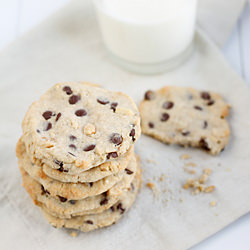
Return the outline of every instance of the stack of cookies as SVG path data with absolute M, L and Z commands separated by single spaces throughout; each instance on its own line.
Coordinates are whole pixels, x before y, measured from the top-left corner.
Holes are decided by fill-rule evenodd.
M 40 207 L 45 217 L 53 226 L 79 229 L 86 232 L 113 224 L 131 207 L 140 186 L 141 180 L 139 163 L 134 151 L 134 144 L 140 135 L 140 117 L 136 106 L 131 98 L 124 94 L 106 90 L 94 85 L 86 83 L 59 83 L 50 89 L 36 102 L 32 104 L 26 114 L 22 124 L 23 134 L 17 144 L 17 154 L 19 167 L 23 178 L 23 185 L 36 205 Z

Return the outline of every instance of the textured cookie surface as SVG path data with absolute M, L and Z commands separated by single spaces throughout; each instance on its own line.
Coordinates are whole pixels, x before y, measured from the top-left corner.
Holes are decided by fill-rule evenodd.
M 95 229 L 105 227 L 113 224 L 117 222 L 131 206 L 133 203 L 140 186 L 141 178 L 135 178 L 134 184 L 134 188 L 122 193 L 118 202 L 108 209 L 100 213 L 81 216 L 77 216 L 69 219 L 64 219 L 56 217 L 50 214 L 47 208 L 43 207 L 42 210 L 45 217 L 49 223 L 58 228 L 64 227 L 67 228 L 78 229 L 84 232 L 91 231 Z
M 123 93 L 110 91 L 89 84 L 68 82 L 57 84 L 46 92 L 38 101 L 33 103 L 27 112 L 23 121 L 23 138 L 28 154 L 33 156 L 34 160 L 39 160 L 53 168 L 57 169 L 61 167 L 66 171 L 71 169 L 71 173 L 75 174 L 93 167 L 124 154 L 130 148 L 140 135 L 140 118 L 137 108 L 132 99 Z
M 105 192 L 101 194 L 94 196 L 88 197 L 84 199 L 80 200 L 73 200 L 65 199 L 61 197 L 53 197 L 48 190 L 46 190 L 41 184 L 36 181 L 22 168 L 20 168 L 21 173 L 23 178 L 23 185 L 36 205 L 42 206 L 47 208 L 50 214 L 62 218 L 70 218 L 73 216 L 84 215 L 88 214 L 99 213 L 111 207 L 115 203 L 119 200 L 120 196 L 123 192 L 128 192 L 131 188 L 134 189 L 134 185 L 135 179 L 140 179 L 140 169 L 138 165 L 134 171 L 132 171 L 133 167 L 129 165 L 128 168 L 131 169 L 128 174 L 124 175 L 121 181 Z M 140 163 L 138 161 L 137 165 Z
M 141 102 L 140 107 L 142 130 L 143 133 L 154 137 L 168 144 L 179 144 L 185 146 L 199 147 L 212 154 L 217 154 L 223 150 L 227 144 L 229 139 L 230 131 L 228 123 L 225 118 L 228 114 L 229 105 L 225 103 L 225 102 L 220 95 L 212 92 L 199 91 L 192 88 L 190 88 L 168 86 L 156 91 L 148 91 L 145 93 L 144 100 Z
M 132 169 L 127 168 L 116 174 L 108 176 L 95 182 L 73 183 L 64 183 L 53 179 L 44 174 L 41 167 L 31 163 L 27 153 L 23 153 L 22 157 L 18 158 L 19 167 L 24 169 L 28 174 L 38 182 L 43 185 L 43 188 L 53 196 L 57 196 L 62 197 L 62 199 L 80 200 L 90 196 L 98 195 L 106 191 L 121 180 L 126 173 L 127 175 L 128 170 L 134 172 L 137 164 L 135 155 L 134 154 L 128 166 Z
M 75 183 L 80 182 L 95 182 L 110 175 L 115 174 L 125 169 L 129 163 L 134 153 L 133 152 L 134 147 L 132 146 L 128 151 L 128 152 L 116 159 L 108 161 L 96 167 L 89 169 L 78 174 L 71 174 L 70 168 L 67 172 L 62 166 L 58 169 L 52 168 L 46 164 L 43 164 L 37 160 L 34 164 L 41 167 L 41 171 L 43 171 L 47 176 L 59 181 L 64 182 L 71 182 Z M 27 155 L 24 143 L 22 141 L 22 136 L 17 143 L 16 152 L 18 158 L 22 158 L 24 154 Z

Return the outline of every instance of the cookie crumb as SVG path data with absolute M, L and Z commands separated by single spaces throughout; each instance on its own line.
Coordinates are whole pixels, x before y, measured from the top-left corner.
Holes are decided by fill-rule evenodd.
M 147 185 L 152 191 L 155 187 L 155 184 L 150 182 L 148 182 Z
M 182 154 L 180 157 L 180 159 L 185 160 L 190 159 L 192 157 L 188 154 Z
M 207 174 L 203 174 L 199 179 L 199 181 L 202 185 L 203 184 L 207 181 L 208 177 L 208 175 Z
M 211 207 L 213 207 L 217 204 L 216 201 L 211 201 L 210 204 Z
M 78 235 L 76 231 L 72 231 L 70 234 L 70 236 L 75 238 L 75 237 L 79 236 Z
M 209 168 L 207 168 L 203 170 L 203 174 L 197 179 L 187 179 L 186 183 L 182 186 L 184 188 L 182 189 L 187 189 L 191 188 L 192 190 L 192 195 L 196 195 L 202 192 L 205 193 L 210 193 L 214 191 L 215 187 L 214 185 L 209 186 L 205 186 L 205 184 L 207 181 L 209 176 L 212 172 L 213 171 Z
M 206 168 L 203 172 L 204 174 L 209 175 L 213 172 L 212 171 L 210 168 Z
M 162 174 L 160 178 L 159 179 L 161 182 L 164 181 L 164 180 L 166 176 L 165 174 Z
M 184 171 L 190 174 L 195 174 L 197 172 L 195 170 L 186 168 L 187 167 L 184 167 Z
M 204 191 L 205 193 L 209 193 L 214 191 L 215 187 L 213 184 L 212 186 L 210 186 L 206 187 Z
M 158 189 L 156 187 L 154 183 L 150 182 L 149 181 L 146 185 L 148 186 L 146 187 L 149 187 L 153 192 L 154 197 L 158 199 L 160 194 Z
M 192 167 L 196 167 L 198 165 L 196 163 L 192 162 L 186 162 L 185 165 L 186 167 L 190 167 L 188 166 Z

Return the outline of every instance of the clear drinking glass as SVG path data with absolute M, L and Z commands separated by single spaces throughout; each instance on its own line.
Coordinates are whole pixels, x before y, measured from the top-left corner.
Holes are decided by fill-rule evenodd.
M 192 51 L 195 28 L 196 12 L 197 0 L 105 0 L 94 0 L 98 20 L 105 45 L 111 57 L 115 62 L 131 71 L 147 74 L 159 73 L 176 67 L 188 57 Z

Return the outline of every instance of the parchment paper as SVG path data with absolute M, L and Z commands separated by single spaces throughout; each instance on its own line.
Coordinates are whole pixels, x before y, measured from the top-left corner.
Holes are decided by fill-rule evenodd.
M 97 249 L 109 250 L 116 249 L 160 249 L 186 249 L 218 231 L 250 210 L 250 167 L 249 163 L 250 155 L 249 143 L 250 139 L 250 91 L 247 85 L 231 68 L 217 49 L 201 32 L 197 32 L 195 51 L 186 63 L 174 71 L 160 75 L 150 76 L 136 75 L 123 70 L 111 63 L 104 50 L 89 1 L 76 1 L 66 7 L 37 28 L 14 43 L 0 55 L 0 137 L 0 215 L 0 249 L 86 249 L 90 250 Z M 143 135 L 136 145 L 136 151 L 141 156 L 144 184 L 132 209 L 114 226 L 89 233 L 82 233 L 76 238 L 72 238 L 66 230 L 53 228 L 45 221 L 38 208 L 34 206 L 22 186 L 15 155 L 15 144 L 21 133 L 21 124 L 24 114 L 31 102 L 35 100 L 48 88 L 58 81 L 84 80 L 102 84 L 105 88 L 122 91 L 130 95 L 138 103 L 147 89 L 156 89 L 165 85 L 192 86 L 197 88 L 218 91 L 232 106 L 229 119 L 232 131 L 230 142 L 223 153 L 215 157 L 196 149 L 186 149 L 176 146 L 168 146 Z M 204 168 L 208 167 L 214 170 L 207 184 L 215 185 L 216 189 L 213 193 L 194 196 L 188 191 L 180 189 L 186 179 L 193 176 L 183 170 L 184 161 L 179 158 L 183 154 L 190 154 L 193 162 L 197 163 L 196 171 L 198 177 Z M 149 181 L 156 183 L 158 193 L 157 197 L 144 185 Z M 164 173 L 168 176 L 165 181 L 157 183 L 158 178 Z M 213 208 L 208 204 L 213 200 L 218 204 Z M 162 192 L 166 187 L 167 193 Z

